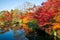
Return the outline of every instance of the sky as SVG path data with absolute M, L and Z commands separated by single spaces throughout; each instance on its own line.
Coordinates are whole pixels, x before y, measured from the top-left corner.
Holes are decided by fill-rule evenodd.
M 47 1 L 45 0 L 0 0 L 0 10 L 9 10 L 17 8 L 19 6 L 20 7 L 21 6 L 22 8 L 22 4 L 26 3 L 24 2 L 29 2 L 36 5 L 40 5 L 41 3 Z

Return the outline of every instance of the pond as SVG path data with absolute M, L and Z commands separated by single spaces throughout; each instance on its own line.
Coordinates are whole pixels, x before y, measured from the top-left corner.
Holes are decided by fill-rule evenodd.
M 3 34 L 0 34 L 0 40 L 15 40 L 13 31 L 11 30 L 9 30 L 9 31 Z
M 13 30 L 10 29 L 9 31 L 3 34 L 0 34 L 0 40 L 16 40 L 16 38 L 14 37 L 14 33 Z M 23 32 L 23 30 L 18 31 L 19 33 L 22 34 L 23 36 L 19 36 L 19 40 L 25 40 L 25 39 L 28 40 L 28 39 L 26 39 L 26 38 Z M 22 33 L 23 33 L 23 34 Z M 19 35 L 19 34 L 18 35 Z

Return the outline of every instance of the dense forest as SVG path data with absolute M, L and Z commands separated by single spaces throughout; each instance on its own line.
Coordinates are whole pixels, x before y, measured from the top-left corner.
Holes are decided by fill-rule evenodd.
M 6 10 L 0 11 L 0 34 L 2 34 L 9 31 L 9 29 L 10 29 L 14 31 L 22 29 L 21 28 L 21 27 L 25 30 L 26 34 L 26 37 L 30 40 L 60 40 L 60 0 L 47 0 L 47 1 L 42 3 L 41 6 L 37 6 L 33 5 L 34 6 L 29 8 L 24 11 L 18 10 L 20 9 L 14 9 L 13 11 L 13 9 L 10 11 Z

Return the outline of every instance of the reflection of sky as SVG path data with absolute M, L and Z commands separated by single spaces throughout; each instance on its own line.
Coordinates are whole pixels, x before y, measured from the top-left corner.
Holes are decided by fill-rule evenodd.
M 25 36 L 25 31 L 23 29 L 19 30 L 16 30 L 14 34 L 13 30 L 10 29 L 9 31 L 3 34 L 0 34 L 0 40 L 15 40 L 17 39 L 13 36 L 15 35 L 19 36 L 19 40 L 28 40 Z
M 0 0 L 0 10 L 9 9 L 7 10 L 13 9 L 18 6 L 22 4 L 27 1 L 28 2 L 30 2 L 34 4 L 39 5 L 44 1 L 46 0 Z
M 15 40 L 14 35 L 12 30 L 10 30 L 10 31 L 3 34 L 0 34 L 0 40 Z

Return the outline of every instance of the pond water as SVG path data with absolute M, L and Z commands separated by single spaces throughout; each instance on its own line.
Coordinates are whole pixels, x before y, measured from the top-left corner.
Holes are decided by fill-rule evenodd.
M 3 34 L 0 34 L 0 40 L 16 40 L 14 36 L 14 34 L 13 30 L 9 30 L 9 31 Z M 25 36 L 23 32 L 22 31 L 24 30 L 19 31 L 20 35 L 22 32 L 24 36 L 22 37 L 23 36 L 18 36 L 21 38 L 18 40 L 22 40 L 23 37 L 23 40 L 25 40 L 26 37 Z
M 0 34 L 0 40 L 15 40 L 13 31 L 11 30 L 9 30 L 9 31 L 3 34 Z

